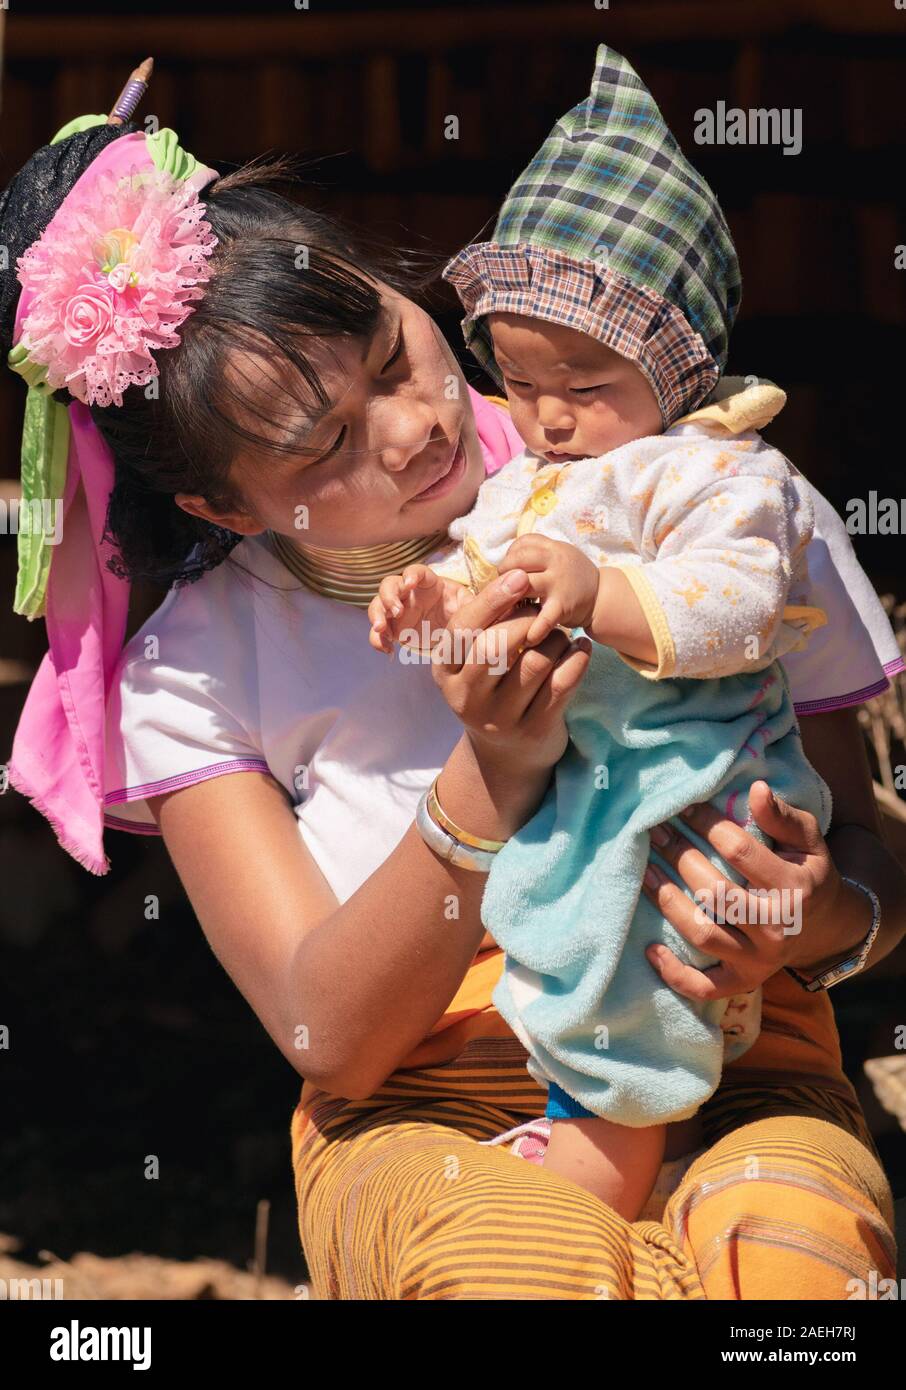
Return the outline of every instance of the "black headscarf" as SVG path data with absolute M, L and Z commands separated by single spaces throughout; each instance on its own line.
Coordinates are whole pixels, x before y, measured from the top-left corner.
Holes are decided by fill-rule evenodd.
M 16 309 L 21 288 L 17 275 L 17 260 L 42 234 L 74 185 L 104 147 L 112 141 L 137 129 L 135 123 L 127 122 L 119 126 L 100 125 L 75 133 L 58 143 L 43 146 L 31 157 L 0 195 L 0 241 L 7 249 L 8 265 L 0 270 L 0 346 L 4 356 L 12 346 Z

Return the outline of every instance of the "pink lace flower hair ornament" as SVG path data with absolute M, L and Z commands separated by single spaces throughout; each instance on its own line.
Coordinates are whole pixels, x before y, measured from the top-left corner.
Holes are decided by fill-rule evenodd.
M 40 238 L 16 262 L 23 295 L 30 294 L 30 307 L 22 320 L 19 340 L 33 366 L 46 368 L 46 390 L 66 389 L 85 405 L 122 406 L 122 393 L 131 385 L 146 386 L 159 374 L 154 352 L 179 345 L 179 329 L 191 313 L 213 271 L 208 260 L 217 243 L 192 180 L 181 180 L 141 159 L 124 171 L 101 167 L 94 178 L 81 178 Z
M 76 167 L 94 143 L 87 135 L 116 120 L 87 114 L 64 125 L 47 147 L 60 146 L 58 162 L 40 150 L 33 158 L 42 178 L 34 220 L 56 201 L 58 169 L 61 183 L 76 175 L 40 232 L 17 257 L 15 315 L 7 363 L 29 386 L 22 446 L 22 503 L 62 502 L 63 523 L 58 545 L 46 546 L 42 532 L 20 528 L 16 612 L 45 619 L 49 649 L 32 681 L 17 727 L 8 766 L 9 780 L 48 819 L 63 847 L 91 872 L 103 874 L 110 865 L 104 848 L 107 708 L 127 627 L 130 584 L 110 566 L 117 548 L 106 527 L 117 464 L 88 407 L 121 405 L 128 386 L 147 386 L 158 376 L 157 349 L 178 346 L 182 327 L 213 273 L 210 258 L 216 242 L 199 196 L 220 174 L 184 150 L 173 130 L 130 130 L 99 141 L 80 173 Z M 0 287 L 0 302 L 9 310 L 9 278 Z M 31 193 L 29 164 L 18 177 Z M 124 91 L 137 91 L 138 69 Z M 54 395 L 66 387 L 67 402 Z

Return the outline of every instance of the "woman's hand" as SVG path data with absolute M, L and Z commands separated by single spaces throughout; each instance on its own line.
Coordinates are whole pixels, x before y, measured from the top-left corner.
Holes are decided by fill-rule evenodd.
M 724 877 L 697 848 L 670 825 L 658 828 L 669 833 L 663 846 L 652 833 L 652 844 L 694 894 L 704 891 L 707 903 L 733 902 L 732 920 L 742 919 L 740 926 L 711 920 L 682 890 L 650 863 L 642 890 L 689 943 L 718 958 L 721 964 L 702 970 L 681 962 L 665 945 L 652 945 L 645 954 L 662 979 L 680 994 L 694 1000 L 718 999 L 750 991 L 789 965 L 813 974 L 820 971 L 823 953 L 816 943 L 826 922 L 844 919 L 846 939 L 854 944 L 866 937 L 872 913 L 865 895 L 843 883 L 813 814 L 792 808 L 759 780 L 750 788 L 749 805 L 756 824 L 775 842 L 772 850 L 708 805 L 691 807 L 682 819 L 756 890 L 780 890 L 780 898 L 768 903 Z
M 566 749 L 568 736 L 563 715 L 587 668 L 592 643 L 585 637 L 571 643 L 565 633 L 557 629 L 536 646 L 527 646 L 529 632 L 538 615 L 535 607 L 514 611 L 514 606 L 531 594 L 528 574 L 518 569 L 503 575 L 461 606 L 448 621 L 444 638 L 433 651 L 433 676 L 449 706 L 461 721 L 482 763 L 498 764 L 525 771 L 551 770 Z

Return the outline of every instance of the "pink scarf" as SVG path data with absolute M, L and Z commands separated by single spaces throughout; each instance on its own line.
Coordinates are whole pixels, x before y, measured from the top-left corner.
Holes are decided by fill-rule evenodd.
M 76 401 L 69 405 L 70 437 L 61 542 L 55 548 L 47 586 L 46 621 L 49 648 L 31 685 L 16 732 L 9 770 L 10 782 L 48 819 L 62 847 L 93 874 L 106 874 L 110 865 L 103 846 L 105 721 L 107 698 L 125 637 L 130 585 L 112 574 L 106 565 L 115 550 L 102 539 L 114 476 L 113 455 L 95 427 L 87 407 Z M 489 476 L 524 447 L 507 413 L 468 388 Z

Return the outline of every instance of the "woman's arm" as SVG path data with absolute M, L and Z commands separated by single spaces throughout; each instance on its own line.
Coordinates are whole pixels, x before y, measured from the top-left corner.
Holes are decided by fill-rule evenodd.
M 455 993 L 483 938 L 480 912 L 485 876 L 451 866 L 428 849 L 413 825 L 381 867 L 340 907 L 303 842 L 288 799 L 273 778 L 248 772 L 210 780 L 152 801 L 168 850 L 212 948 L 281 1051 L 299 1073 L 325 1089 L 354 1098 L 369 1095 L 433 1026 Z M 504 674 L 481 662 L 436 673 L 445 695 L 468 729 L 447 761 L 437 787 L 443 806 L 453 820 L 485 838 L 506 838 L 533 813 L 565 744 L 564 708 L 587 667 L 587 649 L 576 650 L 558 631 L 543 645 L 519 654 L 532 614 L 500 622 L 511 656 Z M 500 580 L 459 611 L 451 625 L 480 631 L 510 609 L 515 600 Z
M 772 851 L 709 806 L 694 807 L 688 824 L 757 889 L 789 889 L 801 895 L 802 931 L 785 935 L 783 923 L 762 925 L 756 911 L 745 928 L 706 922 L 689 897 L 656 870 L 644 889 L 683 937 L 719 958 L 721 964 L 702 972 L 681 962 L 664 946 L 653 947 L 645 954 L 670 987 L 692 999 L 719 998 L 751 990 L 780 969 L 791 966 L 810 977 L 851 955 L 868 934 L 872 913 L 866 896 L 842 882 L 843 875 L 860 881 L 877 893 L 883 920 L 865 968 L 885 957 L 906 934 L 906 871 L 887 849 L 874 799 L 866 754 L 854 709 L 803 718 L 801 727 L 806 754 L 831 788 L 834 802 L 833 821 L 826 842 L 813 817 L 773 797 L 765 783 L 753 784 L 749 805 L 758 826 L 776 842 Z M 692 892 L 729 884 L 691 842 L 668 826 L 669 841 L 657 850 L 669 861 Z
M 258 773 L 242 773 L 210 780 L 154 800 L 153 804 L 168 851 L 213 951 L 287 1060 L 303 1075 L 327 1090 L 353 1097 L 367 1094 L 429 1030 L 453 996 L 483 937 L 479 914 L 483 876 L 449 866 L 432 853 L 412 826 L 388 859 L 342 908 L 303 842 L 286 793 L 271 777 Z M 505 817 L 515 817 L 527 790 L 539 795 L 543 786 L 498 785 L 501 833 Z M 488 835 L 497 832 L 492 818 L 487 818 Z
M 855 708 L 802 718 L 801 729 L 805 753 L 831 788 L 834 813 L 826 841 L 833 865 L 840 875 L 860 881 L 877 893 L 881 906 L 881 925 L 864 968 L 870 968 L 895 949 L 906 934 L 906 870 L 886 845 L 882 819 L 875 799 L 867 752 Z M 812 977 L 847 957 L 866 937 L 873 914 L 865 895 L 844 885 L 837 913 L 818 939 L 802 942 L 803 954 L 789 963 Z

